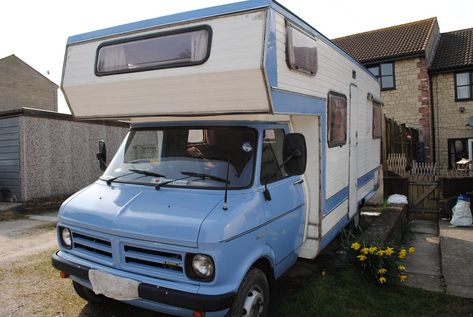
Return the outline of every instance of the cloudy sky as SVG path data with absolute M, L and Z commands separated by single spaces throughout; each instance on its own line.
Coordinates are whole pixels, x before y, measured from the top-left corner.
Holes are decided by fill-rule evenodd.
M 205 7 L 234 2 L 223 0 L 174 0 L 170 1 L 134 0 L 82 0 L 78 1 L 62 0 L 17 0 L 4 3 L 0 15 L 1 42 L 0 47 L 0 59 L 13 53 L 56 83 L 60 83 L 65 44 L 68 36 L 117 25 Z M 444 32 L 473 27 L 473 0 L 400 0 L 394 1 L 372 0 L 322 0 L 281 0 L 280 2 L 328 37 L 332 38 L 437 16 L 441 31 Z M 63 112 L 69 112 L 61 96 L 59 110 Z

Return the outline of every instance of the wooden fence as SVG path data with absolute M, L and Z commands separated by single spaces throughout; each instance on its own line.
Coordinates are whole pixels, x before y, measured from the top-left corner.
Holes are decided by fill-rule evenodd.
M 440 195 L 438 173 L 436 163 L 428 163 L 412 161 L 408 160 L 405 153 L 389 153 L 386 163 L 386 170 L 398 176 L 388 178 L 387 181 L 399 182 L 399 179 L 404 179 L 407 184 L 407 194 L 409 205 L 410 212 L 438 212 L 439 208 L 439 201 Z

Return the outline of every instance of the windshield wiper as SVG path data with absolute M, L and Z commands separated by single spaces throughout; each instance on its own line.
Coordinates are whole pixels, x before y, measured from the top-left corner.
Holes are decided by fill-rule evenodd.
M 152 176 L 166 178 L 166 176 L 161 174 L 146 170 L 133 169 L 129 169 L 129 171 L 134 173 L 141 174 L 147 176 Z
M 106 181 L 107 185 L 109 185 L 110 186 L 112 182 L 113 182 L 119 178 L 133 174 L 134 174 L 134 172 L 132 173 L 127 173 L 120 175 L 108 178 L 99 178 L 102 180 Z
M 230 181 L 228 181 L 225 179 L 215 176 L 207 174 L 201 173 L 191 172 L 185 171 L 181 171 L 181 174 L 192 177 L 196 177 L 200 178 L 204 180 L 207 179 L 219 182 L 226 183 L 230 184 Z

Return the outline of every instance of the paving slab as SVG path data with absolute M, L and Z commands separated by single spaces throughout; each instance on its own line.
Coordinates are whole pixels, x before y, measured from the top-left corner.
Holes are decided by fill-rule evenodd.
M 409 254 L 404 261 L 409 278 L 406 282 L 406 285 L 431 291 L 438 292 L 444 292 L 445 288 L 443 283 L 442 274 L 440 263 L 439 242 L 438 231 L 438 225 L 436 221 L 428 220 L 416 220 L 409 223 L 409 227 L 405 239 L 407 244 L 406 247 L 413 247 L 417 250 L 413 255 Z
M 443 273 L 447 289 L 447 294 L 469 298 L 473 298 L 473 227 L 451 227 L 448 221 L 441 220 L 439 223 L 440 231 L 440 243 L 442 266 Z

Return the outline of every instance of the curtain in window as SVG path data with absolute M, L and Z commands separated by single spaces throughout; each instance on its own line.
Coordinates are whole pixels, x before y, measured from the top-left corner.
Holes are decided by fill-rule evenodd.
M 195 62 L 200 61 L 204 59 L 207 53 L 208 47 L 208 31 L 202 30 L 200 31 L 194 32 L 192 33 L 191 46 L 191 62 Z
M 97 67 L 98 71 L 111 71 L 123 69 L 127 69 L 128 67 L 126 60 L 126 55 L 124 51 L 123 47 L 109 46 L 111 47 L 105 47 L 100 50 L 99 59 Z

